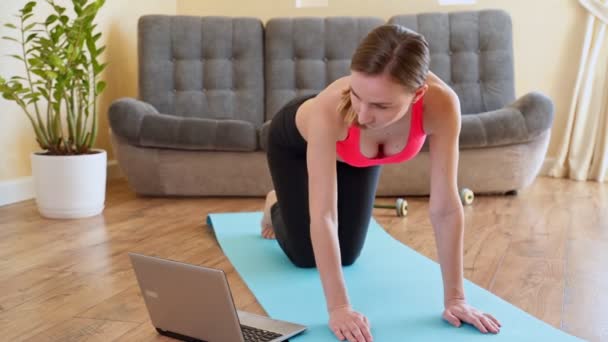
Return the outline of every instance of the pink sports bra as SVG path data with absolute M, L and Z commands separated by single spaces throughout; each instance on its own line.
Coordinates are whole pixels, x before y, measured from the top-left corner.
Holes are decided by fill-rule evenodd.
M 410 125 L 410 130 L 407 143 L 403 150 L 395 155 L 387 156 L 381 155 L 382 149 L 378 157 L 368 158 L 363 155 L 360 150 L 360 129 L 354 125 L 350 125 L 346 139 L 336 142 L 336 152 L 342 159 L 347 164 L 358 167 L 364 167 L 385 164 L 404 162 L 414 157 L 421 149 L 425 141 L 426 137 L 423 127 L 423 98 L 421 98 L 412 106 L 412 115 Z

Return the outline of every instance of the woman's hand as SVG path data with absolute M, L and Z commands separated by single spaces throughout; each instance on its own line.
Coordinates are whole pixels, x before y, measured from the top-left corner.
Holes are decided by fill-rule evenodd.
M 350 306 L 333 309 L 330 313 L 330 319 L 329 324 L 330 328 L 339 340 L 343 341 L 345 339 L 350 342 L 369 342 L 373 341 L 370 331 L 370 325 L 368 319 L 363 315 L 353 310 Z
M 460 327 L 461 321 L 475 326 L 480 332 L 485 333 L 491 332 L 497 334 L 500 330 L 501 325 L 498 320 L 488 313 L 484 313 L 470 306 L 463 300 L 456 300 L 448 302 L 443 313 L 443 318 L 451 324 L 457 327 Z

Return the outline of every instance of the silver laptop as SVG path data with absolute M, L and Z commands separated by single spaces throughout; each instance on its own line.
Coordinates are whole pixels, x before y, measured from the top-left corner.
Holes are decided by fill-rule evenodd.
M 283 341 L 304 331 L 307 327 L 297 324 L 273 319 L 263 316 L 236 310 L 225 274 L 220 270 L 134 253 L 129 253 L 130 258 L 152 323 L 160 334 L 185 341 L 230 342 L 266 341 L 271 342 Z

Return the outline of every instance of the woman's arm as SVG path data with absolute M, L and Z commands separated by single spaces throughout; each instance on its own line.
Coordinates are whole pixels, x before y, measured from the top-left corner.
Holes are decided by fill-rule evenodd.
M 310 221 L 310 232 L 316 264 L 320 275 L 327 302 L 327 306 L 330 311 L 338 307 L 350 305 L 348 299 L 342 273 L 340 250 L 337 233 L 338 218 L 337 213 L 337 188 L 335 138 L 335 131 L 328 115 L 320 115 L 313 113 L 309 117 L 307 123 L 307 155 Z M 320 106 L 316 105 L 310 109 L 316 109 Z
M 433 116 L 433 128 L 429 136 L 431 172 L 430 208 L 429 215 L 435 232 L 438 255 L 443 278 L 444 294 L 444 304 L 453 299 L 464 300 L 465 296 L 463 286 L 463 247 L 464 219 L 463 210 L 458 193 L 457 178 L 459 153 L 460 113 L 458 98 L 452 91 L 443 90 L 442 96 L 436 96 L 434 107 L 429 109 L 429 114 Z
M 308 109 L 312 111 L 307 121 L 306 133 L 307 139 L 307 159 L 309 190 L 310 229 L 311 239 L 317 268 L 320 275 L 330 317 L 329 326 L 338 339 L 342 340 L 346 338 L 350 342 L 367 342 L 372 341 L 368 319 L 351 308 L 343 276 L 340 248 L 338 237 L 336 150 L 336 142 L 342 121 L 335 113 L 334 103 L 324 93 L 317 96 L 313 105 Z
M 429 212 L 435 235 L 439 261 L 443 280 L 444 298 L 444 318 L 454 325 L 459 326 L 461 320 L 474 325 L 483 333 L 499 331 L 500 324 L 493 316 L 481 312 L 467 305 L 463 285 L 463 255 L 464 215 L 462 206 L 458 193 L 457 179 L 459 151 L 459 137 L 461 124 L 460 105 L 457 95 L 450 89 L 442 89 L 435 98 L 433 106 L 430 110 L 432 131 L 429 135 L 431 170 L 430 208 Z

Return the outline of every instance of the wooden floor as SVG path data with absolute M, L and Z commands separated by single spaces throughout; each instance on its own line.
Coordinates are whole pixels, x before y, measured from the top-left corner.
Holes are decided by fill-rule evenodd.
M 181 261 L 221 268 L 227 272 L 238 309 L 264 313 L 220 249 L 204 221 L 206 213 L 224 211 L 258 211 L 263 203 L 263 198 L 206 198 L 142 198 L 133 194 L 124 181 L 114 181 L 109 185 L 105 212 L 98 217 L 71 221 L 49 220 L 39 217 L 33 200 L 0 208 L 0 341 L 163 341 L 151 326 L 126 253 L 132 251 L 155 255 Z M 466 208 L 465 277 L 551 325 L 590 341 L 608 340 L 608 184 L 539 178 L 534 184 L 515 196 L 478 196 L 472 206 Z M 409 198 L 410 212 L 407 218 L 398 218 L 389 210 L 375 209 L 374 217 L 392 235 L 424 255 L 437 261 L 433 234 L 427 214 L 428 198 Z

